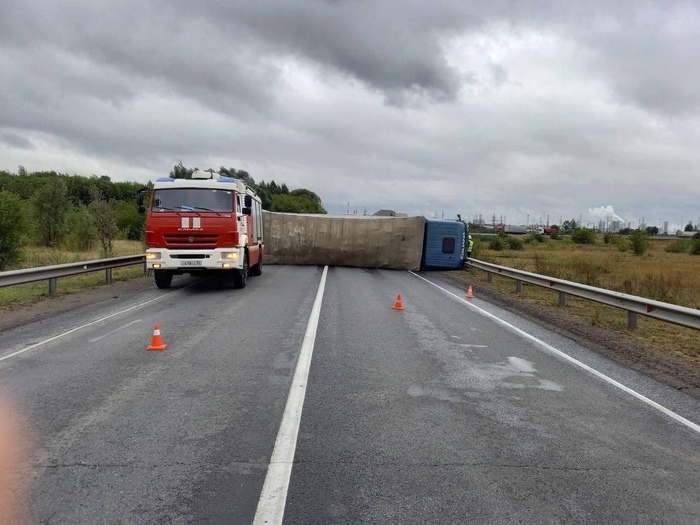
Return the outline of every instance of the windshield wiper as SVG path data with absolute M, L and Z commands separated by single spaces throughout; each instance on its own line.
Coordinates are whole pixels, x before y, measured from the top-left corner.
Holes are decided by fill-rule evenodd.
M 158 208 L 158 209 L 167 211 L 171 211 L 179 215 L 180 217 L 181 213 L 172 208 L 161 206 L 153 206 L 154 208 Z
M 223 215 L 219 212 L 212 209 L 203 207 L 193 206 L 192 209 L 207 211 L 215 213 L 219 216 Z

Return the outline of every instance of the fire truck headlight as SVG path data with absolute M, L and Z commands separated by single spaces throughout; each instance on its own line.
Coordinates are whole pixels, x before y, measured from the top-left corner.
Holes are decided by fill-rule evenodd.
M 146 259 L 149 260 L 160 260 L 161 258 L 161 254 L 159 253 L 146 253 Z
M 230 259 L 235 260 L 239 258 L 239 253 L 237 252 L 223 252 L 221 256 L 224 259 Z
M 155 269 L 159 269 L 161 268 L 161 264 L 153 264 L 153 268 Z

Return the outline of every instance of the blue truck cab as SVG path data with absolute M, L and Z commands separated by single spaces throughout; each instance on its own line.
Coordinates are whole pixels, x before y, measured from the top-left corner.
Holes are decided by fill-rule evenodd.
M 449 220 L 427 219 L 425 226 L 423 249 L 422 269 L 463 269 L 466 259 L 467 227 L 466 223 L 460 220 Z

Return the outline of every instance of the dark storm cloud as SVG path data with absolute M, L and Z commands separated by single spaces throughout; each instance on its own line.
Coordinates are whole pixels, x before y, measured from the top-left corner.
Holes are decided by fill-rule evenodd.
M 34 149 L 32 142 L 16 134 L 9 132 L 0 131 L 0 143 L 13 147 L 21 149 Z
M 6 1 L 0 21 L 0 39 L 7 47 L 58 48 L 99 65 L 114 67 L 116 73 L 107 77 L 119 81 L 156 81 L 164 85 L 160 89 L 176 91 L 213 107 L 230 112 L 266 111 L 272 102 L 277 71 L 265 58 L 297 56 L 336 70 L 361 81 L 395 101 L 401 101 L 401 91 L 417 92 L 439 100 L 452 98 L 465 81 L 446 63 L 442 46 L 451 36 L 487 29 L 491 23 L 508 22 L 516 32 L 525 28 L 576 35 L 599 53 L 598 64 L 622 96 L 644 105 L 676 109 L 686 102 L 696 103 L 698 96 L 689 84 L 677 81 L 695 61 L 699 47 L 697 32 L 673 28 L 674 16 L 698 14 L 693 8 L 671 2 L 645 3 L 647 11 L 634 2 L 591 1 L 584 4 L 529 0 L 515 3 L 503 0 L 486 3 L 455 1 L 429 2 L 400 0 L 390 1 L 309 1 L 260 0 L 256 2 L 215 1 L 207 2 L 180 1 L 163 3 L 94 1 L 81 3 L 41 2 Z M 498 86 L 507 79 L 508 72 L 494 63 L 493 80 Z

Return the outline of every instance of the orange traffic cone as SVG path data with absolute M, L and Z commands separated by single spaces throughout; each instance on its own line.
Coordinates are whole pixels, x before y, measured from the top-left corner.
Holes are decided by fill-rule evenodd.
M 472 285 L 469 285 L 466 295 L 467 298 L 474 298 L 473 290 L 472 289 Z
M 165 350 L 167 346 L 163 341 L 161 336 L 160 329 L 160 325 L 155 325 L 151 343 L 147 348 L 147 350 Z
M 404 308 L 402 304 L 402 301 L 401 294 L 398 294 L 397 297 L 395 304 L 393 307 L 393 309 L 398 310 L 403 310 Z

